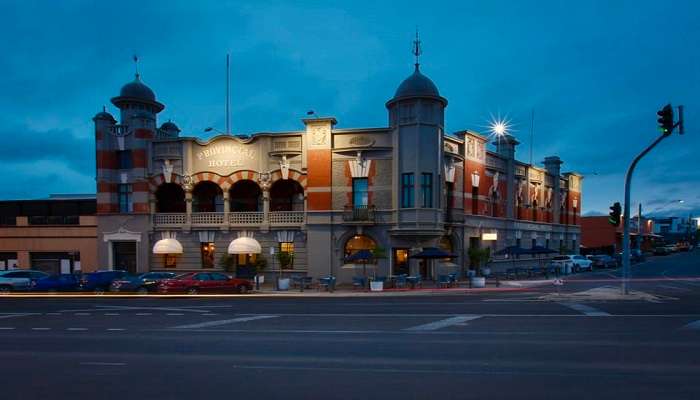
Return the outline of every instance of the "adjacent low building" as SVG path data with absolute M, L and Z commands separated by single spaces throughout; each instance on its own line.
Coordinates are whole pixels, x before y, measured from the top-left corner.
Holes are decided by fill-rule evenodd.
M 97 260 L 97 243 L 96 201 L 94 195 L 63 196 L 54 195 L 47 199 L 0 201 L 0 270 L 19 268 L 40 270 L 53 274 L 96 270 L 99 266 Z
M 517 139 L 508 134 L 488 138 L 472 130 L 445 131 L 444 113 L 448 103 L 433 82 L 421 72 L 417 63 L 414 72 L 399 85 L 394 95 L 386 104 L 388 125 L 368 128 L 339 128 L 335 117 L 303 118 L 299 131 L 263 132 L 250 135 L 221 135 L 205 140 L 182 134 L 175 123 L 168 121 L 158 127 L 157 116 L 165 107 L 138 75 L 111 101 L 119 110 L 118 120 L 105 110 L 94 116 L 97 172 L 97 250 L 99 265 L 139 272 L 154 270 L 188 271 L 221 269 L 232 264 L 241 267 L 266 261 L 268 274 L 282 269 L 315 277 L 332 274 L 347 282 L 357 271 L 343 261 L 349 254 L 368 248 L 382 255 L 372 273 L 384 276 L 419 273 L 428 279 L 436 274 L 435 265 L 410 257 L 425 247 L 440 247 L 456 256 L 448 266 L 455 269 L 467 266 L 467 248 L 488 246 L 495 250 L 514 244 L 527 248 L 537 245 L 577 252 L 580 239 L 581 175 L 560 172 L 562 161 L 556 156 L 547 157 L 541 167 L 516 160 Z M 227 260 L 229 251 L 237 254 Z
M 615 254 L 622 251 L 623 229 L 624 217 L 621 217 L 621 222 L 619 226 L 611 225 L 608 220 L 608 216 L 585 216 L 581 218 L 581 231 L 582 245 L 587 253 L 598 253 Z M 640 226 L 638 217 L 630 220 L 630 247 L 634 249 L 639 248 L 643 251 L 648 252 L 653 250 L 662 240 L 661 236 L 655 234 L 655 222 L 651 219 L 642 217 Z

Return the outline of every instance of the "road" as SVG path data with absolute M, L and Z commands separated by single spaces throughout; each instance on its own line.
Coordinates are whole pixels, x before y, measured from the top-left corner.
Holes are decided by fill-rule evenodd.
M 630 301 L 572 300 L 573 293 L 619 284 L 615 281 L 616 271 L 602 271 L 569 278 L 560 289 L 561 301 L 551 297 L 555 289 L 549 285 L 522 292 L 473 293 L 464 295 L 364 298 L 143 298 L 32 299 L 0 298 L 0 389 L 4 399 L 146 398 L 155 399 L 226 397 L 266 399 L 388 399 L 510 399 L 514 398 L 621 399 L 700 399 L 700 252 L 664 256 L 634 267 L 632 289 L 659 296 L 651 299 Z

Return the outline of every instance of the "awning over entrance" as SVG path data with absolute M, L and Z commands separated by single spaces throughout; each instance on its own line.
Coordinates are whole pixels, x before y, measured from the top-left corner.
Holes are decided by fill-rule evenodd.
M 235 239 L 229 244 L 228 249 L 228 254 L 260 254 L 262 250 L 260 243 L 255 239 L 251 237 L 242 236 Z
M 180 242 L 173 238 L 165 238 L 167 239 L 162 239 L 156 242 L 153 247 L 153 254 L 183 254 L 183 248 Z

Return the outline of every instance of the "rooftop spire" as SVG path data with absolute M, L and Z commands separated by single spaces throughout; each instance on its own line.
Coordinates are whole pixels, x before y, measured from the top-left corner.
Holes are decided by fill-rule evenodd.
M 135 70 L 135 79 L 136 81 L 140 81 L 140 74 L 138 68 L 138 57 L 137 55 L 133 55 L 134 66 Z
M 419 67 L 419 58 L 422 53 L 422 50 L 421 41 L 419 37 L 419 33 L 418 28 L 416 28 L 415 39 L 413 42 L 413 48 L 412 53 L 414 54 L 415 58 L 415 65 L 417 71 Z

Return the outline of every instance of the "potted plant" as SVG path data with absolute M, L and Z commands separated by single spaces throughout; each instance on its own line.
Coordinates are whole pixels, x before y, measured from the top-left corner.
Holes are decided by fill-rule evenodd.
M 264 283 L 264 276 L 262 273 L 267 267 L 267 260 L 263 257 L 259 256 L 256 260 L 254 264 L 256 272 L 255 280 L 257 285 Z
M 275 255 L 278 261 L 280 266 L 280 276 L 278 280 L 278 290 L 288 290 L 290 285 L 290 278 L 284 278 L 283 271 L 292 267 L 293 266 L 294 254 L 293 252 L 280 251 Z
M 235 257 L 229 254 L 225 253 L 224 252 L 219 259 L 218 266 L 227 272 L 234 272 L 235 268 Z
M 490 248 L 483 248 L 473 247 L 468 250 L 468 254 L 470 265 L 475 272 L 475 275 L 470 277 L 470 282 L 472 287 L 482 288 L 485 287 L 486 276 L 490 274 L 490 268 L 481 268 L 482 265 L 486 265 L 490 259 Z
M 375 264 L 379 258 L 386 258 L 386 251 L 383 247 L 377 246 L 371 249 Z M 384 281 L 375 279 L 370 282 L 370 291 L 383 291 Z M 376 271 L 375 276 L 376 278 Z

